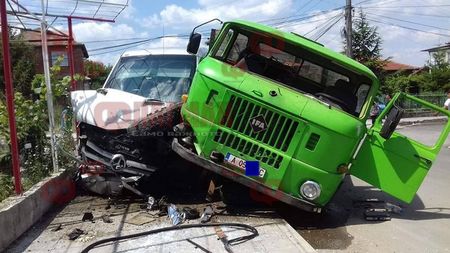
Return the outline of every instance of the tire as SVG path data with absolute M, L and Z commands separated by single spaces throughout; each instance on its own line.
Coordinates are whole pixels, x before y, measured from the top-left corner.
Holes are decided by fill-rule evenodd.
M 138 137 L 141 136 L 174 136 L 173 127 L 181 122 L 181 112 L 180 114 L 182 103 L 179 103 L 163 108 L 160 110 L 147 116 L 147 117 L 141 120 L 128 128 L 128 133 L 132 136 Z

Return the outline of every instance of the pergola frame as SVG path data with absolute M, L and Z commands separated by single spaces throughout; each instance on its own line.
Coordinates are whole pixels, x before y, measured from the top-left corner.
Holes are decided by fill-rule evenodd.
M 0 18 L 1 24 L 4 77 L 10 133 L 12 165 L 12 170 L 14 178 L 15 191 L 19 196 L 22 192 L 20 168 L 19 153 L 14 104 L 14 90 L 12 76 L 12 71 L 9 41 L 8 20 L 8 16 L 15 18 L 22 27 L 13 27 L 17 29 L 29 30 L 21 19 L 27 19 L 36 22 L 36 26 L 39 24 L 41 28 L 41 42 L 45 81 L 47 88 L 47 101 L 49 120 L 49 129 L 51 140 L 52 159 L 54 172 L 58 172 L 58 153 L 55 133 L 54 130 L 54 115 L 52 85 L 50 81 L 50 71 L 47 38 L 47 30 L 51 28 L 62 36 L 67 38 L 67 51 L 71 80 L 71 89 L 75 91 L 76 87 L 73 49 L 74 41 L 72 26 L 73 20 L 79 20 L 103 22 L 110 22 L 114 23 L 116 18 L 123 12 L 128 5 L 129 0 L 125 0 L 124 4 L 113 3 L 106 0 L 66 0 L 64 1 L 75 5 L 70 14 L 48 14 L 49 5 L 47 0 L 47 5 L 41 0 L 41 12 L 30 11 L 25 5 L 18 2 L 18 0 L 0 0 Z M 68 35 L 59 30 L 52 25 L 59 18 L 67 19 Z M 86 16 L 77 14 L 77 10 L 80 9 L 82 4 L 99 5 L 91 10 L 92 15 Z M 108 7 L 115 7 L 116 11 L 113 16 L 109 15 L 102 15 L 102 8 Z M 55 18 L 51 24 L 46 23 L 46 17 L 51 17 Z M 13 5 L 17 5 L 17 10 L 14 9 Z

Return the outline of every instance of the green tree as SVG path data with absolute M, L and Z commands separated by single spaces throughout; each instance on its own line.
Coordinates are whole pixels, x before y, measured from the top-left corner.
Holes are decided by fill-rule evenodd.
M 108 76 L 112 68 L 110 65 L 104 65 L 103 63 L 89 60 L 85 60 L 84 65 L 84 71 L 85 75 L 91 79 L 91 88 L 93 89 L 97 89 L 102 87 Z
M 382 40 L 377 30 L 377 26 L 371 26 L 362 10 L 360 10 L 357 17 L 354 18 L 352 33 L 352 47 L 354 59 L 360 62 L 370 68 L 376 74 L 380 77 L 382 73 L 383 66 L 386 64 L 386 60 L 382 60 L 381 52 L 382 48 Z M 346 45 L 344 42 L 344 47 Z
M 24 41 L 21 34 L 15 33 L 11 29 L 9 30 L 10 44 L 10 50 L 12 69 L 12 76 L 13 80 L 14 90 L 22 93 L 25 97 L 29 98 L 32 96 L 33 92 L 31 88 L 31 83 L 34 77 L 35 73 L 34 50 L 32 46 L 28 43 Z M 1 49 L 0 52 L 0 88 L 1 92 L 4 92 L 5 86 L 4 87 L 3 68 L 3 57 Z M 0 48 L 2 43 L 0 42 Z

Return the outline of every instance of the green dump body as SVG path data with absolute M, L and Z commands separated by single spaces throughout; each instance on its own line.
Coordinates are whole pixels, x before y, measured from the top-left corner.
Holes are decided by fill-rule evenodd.
M 188 98 L 182 109 L 183 120 L 192 130 L 195 136 L 194 143 L 196 155 L 209 161 L 212 151 L 224 154 L 226 160 L 230 155 L 246 161 L 258 161 L 262 172 L 260 176 L 245 176 L 245 169 L 238 164 L 222 163 L 222 167 L 235 172 L 234 176 L 243 177 L 266 188 L 266 191 L 282 192 L 294 200 L 300 200 L 320 208 L 328 203 L 340 185 L 350 164 L 356 162 L 356 156 L 361 147 L 365 146 L 366 135 L 371 131 L 365 126 L 372 105 L 379 88 L 379 82 L 373 72 L 363 65 L 341 54 L 326 48 L 319 44 L 297 35 L 281 31 L 255 23 L 243 21 L 232 21 L 224 24 L 221 31 L 207 55 L 200 61 L 190 89 Z M 314 76 L 307 80 L 308 73 L 291 81 L 286 81 L 272 75 L 270 79 L 265 75 L 272 69 L 276 69 L 280 61 L 294 69 L 298 66 L 313 62 L 312 66 L 319 65 L 341 77 L 345 76 L 348 83 L 352 86 L 353 94 L 364 93 L 358 99 L 356 109 L 346 110 L 318 98 L 311 90 L 321 92 L 321 88 L 326 89 L 326 85 L 317 85 L 313 82 Z M 235 56 L 233 62 L 219 56 L 228 54 L 231 58 L 233 46 L 227 49 L 226 41 L 231 41 L 241 29 L 247 36 L 247 46 L 251 51 L 252 41 L 259 41 L 258 48 L 263 55 L 261 42 L 270 45 L 277 62 L 272 62 L 259 73 L 238 66 L 239 58 Z M 300 186 L 307 181 L 314 181 L 320 185 L 320 197 L 309 200 L 300 194 Z M 305 56 L 306 61 L 280 56 L 283 50 Z M 311 87 L 306 93 L 302 88 L 303 82 Z M 448 124 L 442 136 L 444 140 L 449 129 Z M 359 161 L 359 167 L 365 167 L 364 162 Z M 381 119 L 375 127 L 381 128 Z M 439 152 L 440 146 L 433 152 Z M 335 86 L 328 78 L 328 83 Z

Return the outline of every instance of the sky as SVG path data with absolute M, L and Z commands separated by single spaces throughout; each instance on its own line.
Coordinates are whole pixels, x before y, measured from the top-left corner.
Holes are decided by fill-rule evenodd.
M 184 38 L 172 37 L 119 47 L 114 47 L 122 44 L 135 42 L 164 35 L 187 35 L 196 25 L 217 17 L 223 21 L 241 19 L 259 22 L 290 32 L 294 32 L 313 39 L 336 51 L 343 51 L 342 30 L 344 25 L 343 8 L 346 0 L 189 0 L 129 0 L 127 8 L 121 13 L 114 23 L 83 21 L 75 21 L 73 28 L 77 41 L 85 44 L 92 60 L 100 61 L 107 64 L 113 64 L 125 50 L 146 49 L 150 51 L 160 51 L 163 46 L 167 50 L 177 48 L 185 50 L 188 41 Z M 370 24 L 376 26 L 383 42 L 382 53 L 384 58 L 390 57 L 397 62 L 418 66 L 423 66 L 429 58 L 428 54 L 421 51 L 450 41 L 450 2 L 446 0 L 353 0 L 355 17 L 361 9 L 366 13 Z M 70 13 L 75 6 L 75 0 L 49 0 L 48 13 Z M 106 0 L 110 5 L 103 5 L 96 17 L 112 15 L 120 9 L 115 3 L 123 4 L 128 0 Z M 81 0 L 75 14 L 82 15 L 92 15 L 98 6 L 85 0 Z M 40 0 L 22 0 L 21 3 L 29 8 L 39 10 Z M 52 24 L 58 29 L 67 30 L 66 21 L 58 20 Z M 211 28 L 220 28 L 220 23 L 200 28 L 201 31 L 207 31 Z

